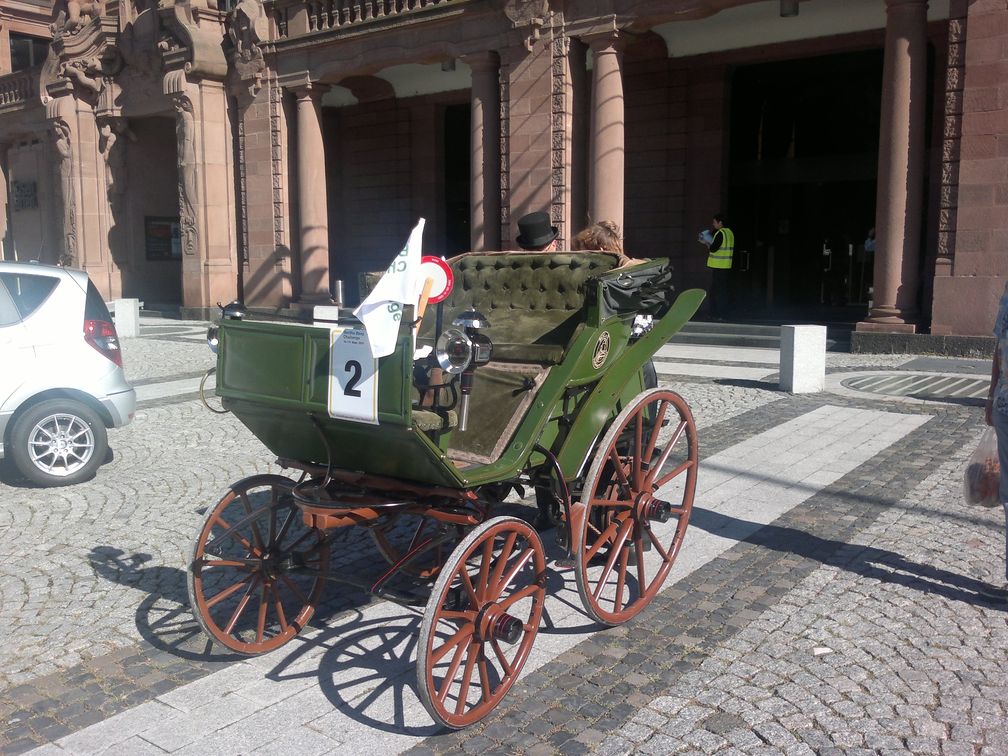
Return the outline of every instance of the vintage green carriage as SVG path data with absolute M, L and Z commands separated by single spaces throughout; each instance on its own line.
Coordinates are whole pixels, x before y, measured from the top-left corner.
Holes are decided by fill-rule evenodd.
M 473 723 L 493 710 L 517 678 L 537 636 L 549 569 L 572 569 L 586 613 L 597 622 L 614 626 L 636 615 L 660 590 L 682 543 L 691 511 L 697 475 L 697 437 L 690 409 L 678 394 L 655 386 L 651 358 L 696 311 L 705 295 L 699 289 L 673 294 L 667 260 L 631 261 L 603 252 L 552 253 L 468 253 L 450 261 L 456 283 L 437 318 L 429 308 L 417 333 L 410 308 L 405 308 L 394 353 L 372 361 L 360 323 L 345 309 L 331 322 L 253 320 L 239 307 L 229 307 L 213 337 L 218 342 L 217 393 L 223 402 L 299 479 L 264 474 L 238 481 L 209 512 L 194 544 L 189 567 L 189 593 L 194 614 L 210 638 L 239 653 L 254 654 L 275 649 L 294 637 L 312 617 L 326 581 L 345 582 L 404 605 L 423 607 L 417 658 L 417 693 L 436 722 L 455 729 Z M 335 534 L 351 524 L 368 530 L 389 568 L 367 577 L 329 569 Z M 560 557 L 550 562 L 531 517 L 494 516 L 510 493 L 534 490 L 540 509 L 538 525 L 555 525 Z

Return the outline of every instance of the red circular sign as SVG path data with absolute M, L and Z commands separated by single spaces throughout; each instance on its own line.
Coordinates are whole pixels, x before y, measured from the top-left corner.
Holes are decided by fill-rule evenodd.
M 431 290 L 427 301 L 432 304 L 436 304 L 446 299 L 453 289 L 454 281 L 453 273 L 447 262 L 440 257 L 432 256 L 422 256 L 420 271 L 420 279 L 430 278 L 432 282 Z

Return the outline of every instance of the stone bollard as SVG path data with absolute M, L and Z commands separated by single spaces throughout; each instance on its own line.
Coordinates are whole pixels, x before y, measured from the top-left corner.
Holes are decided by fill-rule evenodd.
M 794 394 L 819 392 L 824 389 L 825 375 L 826 327 L 813 325 L 781 325 L 780 372 L 779 386 L 783 390 Z
M 140 335 L 139 311 L 139 299 L 117 299 L 112 302 L 112 311 L 114 324 L 119 337 L 136 337 Z

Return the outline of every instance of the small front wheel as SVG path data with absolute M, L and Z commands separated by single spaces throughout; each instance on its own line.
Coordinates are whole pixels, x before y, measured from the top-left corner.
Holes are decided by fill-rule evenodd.
M 314 614 L 329 568 L 329 547 L 321 531 L 306 526 L 292 495 L 294 481 L 279 475 L 258 475 L 235 482 L 209 513 L 193 545 L 187 575 L 188 593 L 193 614 L 209 637 L 235 652 L 251 655 L 267 652 L 279 647 L 296 636 Z
M 496 517 L 475 528 L 455 549 L 441 571 L 425 610 L 418 643 L 417 677 L 419 697 L 436 723 L 456 730 L 479 721 L 495 708 L 518 677 L 536 638 L 544 604 L 546 576 L 545 554 L 539 537 L 527 523 L 516 518 Z

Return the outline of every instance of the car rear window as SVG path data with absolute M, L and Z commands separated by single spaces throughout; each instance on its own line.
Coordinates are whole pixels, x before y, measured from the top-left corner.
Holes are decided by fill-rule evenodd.
M 102 297 L 92 282 L 88 281 L 85 306 L 85 320 L 92 320 L 112 322 L 112 318 Z
M 59 283 L 59 279 L 51 276 L 13 273 L 0 273 L 0 279 L 10 296 L 21 318 L 26 318 L 36 311 L 49 296 Z
M 20 321 L 20 315 L 5 286 L 0 286 L 0 327 L 9 326 Z

